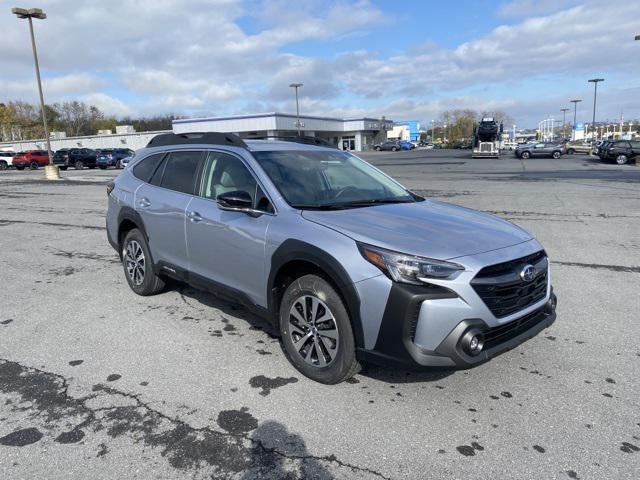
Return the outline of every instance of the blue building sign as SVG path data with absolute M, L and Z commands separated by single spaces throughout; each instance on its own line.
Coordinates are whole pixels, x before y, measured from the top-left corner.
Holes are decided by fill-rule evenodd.
M 417 120 L 402 120 L 400 121 L 395 121 L 394 124 L 397 125 L 406 125 L 409 130 L 409 141 L 420 141 L 420 122 Z

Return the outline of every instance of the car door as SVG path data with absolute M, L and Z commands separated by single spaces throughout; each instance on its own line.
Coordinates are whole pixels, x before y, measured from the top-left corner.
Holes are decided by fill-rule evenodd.
M 171 273 L 183 273 L 187 271 L 188 267 L 185 232 L 186 210 L 193 197 L 203 154 L 202 150 L 187 150 L 168 153 L 146 183 L 137 189 L 135 197 L 135 207 L 141 216 L 148 236 L 151 255 L 155 264 Z
M 273 206 L 253 174 L 241 158 L 226 152 L 209 151 L 204 165 L 199 195 L 195 196 L 187 210 L 186 234 L 189 257 L 189 269 L 193 279 L 242 292 L 254 303 L 266 307 L 265 249 L 266 233 L 274 214 Z M 216 202 L 217 195 L 232 191 L 245 191 L 250 194 L 254 208 L 263 213 L 250 215 L 244 212 L 223 210 Z

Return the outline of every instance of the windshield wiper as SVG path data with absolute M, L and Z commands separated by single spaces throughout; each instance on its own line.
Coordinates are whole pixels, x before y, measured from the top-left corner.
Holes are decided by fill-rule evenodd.
M 348 208 L 342 204 L 291 204 L 291 206 L 298 209 L 307 210 L 342 210 Z
M 376 199 L 360 200 L 348 202 L 337 204 L 345 207 L 351 207 L 368 206 L 382 204 L 408 203 L 413 203 L 416 201 L 414 199 L 388 198 L 384 198 L 380 199 Z

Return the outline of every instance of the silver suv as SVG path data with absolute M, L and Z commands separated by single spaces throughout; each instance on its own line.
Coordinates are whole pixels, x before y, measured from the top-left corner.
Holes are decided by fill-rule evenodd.
M 135 155 L 128 167 L 108 187 L 107 229 L 109 242 L 120 253 L 126 279 L 134 293 L 147 296 L 161 291 L 168 276 L 237 300 L 278 328 L 286 355 L 298 371 L 319 382 L 333 384 L 351 377 L 365 361 L 409 367 L 467 368 L 483 362 L 537 334 L 555 320 L 556 297 L 552 292 L 548 258 L 543 248 L 528 232 L 497 217 L 418 196 L 358 157 L 301 136 L 293 141 L 243 140 L 231 134 L 209 133 L 203 134 L 159 135 Z

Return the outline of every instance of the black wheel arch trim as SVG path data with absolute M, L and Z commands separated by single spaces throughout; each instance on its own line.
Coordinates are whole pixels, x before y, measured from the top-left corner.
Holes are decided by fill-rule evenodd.
M 110 242 L 121 256 L 121 230 L 123 222 L 129 221 L 136 225 L 136 228 L 142 232 L 148 245 L 149 239 L 144 222 L 140 214 L 134 208 L 127 206 L 123 206 L 118 215 L 118 219 L 117 238 L 113 239 L 109 238 Z M 154 263 L 152 258 L 152 263 Z
M 279 305 L 277 305 L 277 299 L 281 293 L 279 287 L 275 284 L 278 274 L 286 264 L 297 261 L 302 261 L 310 263 L 327 274 L 340 290 L 338 293 L 344 298 L 350 318 L 357 347 L 362 347 L 364 343 L 364 336 L 362 322 L 360 315 L 360 299 L 352 279 L 339 261 L 329 253 L 315 246 L 300 240 L 288 239 L 283 242 L 272 255 L 267 287 L 267 301 L 270 321 L 276 326 L 278 325 Z

